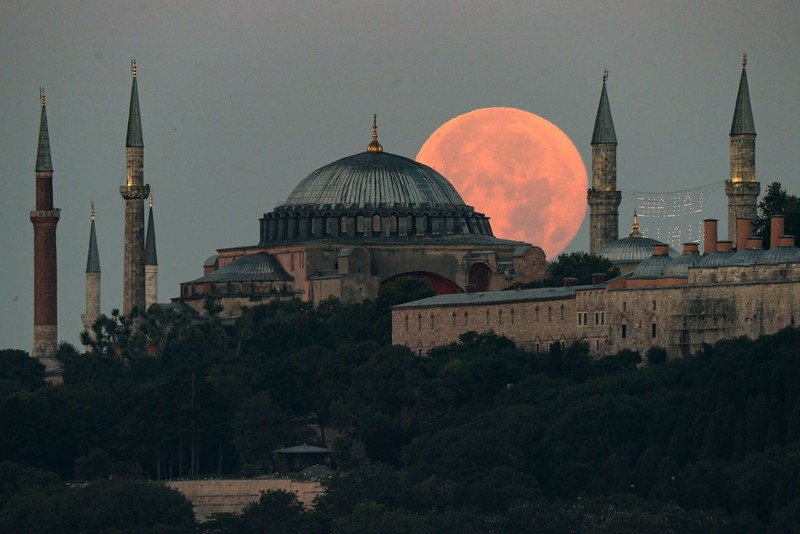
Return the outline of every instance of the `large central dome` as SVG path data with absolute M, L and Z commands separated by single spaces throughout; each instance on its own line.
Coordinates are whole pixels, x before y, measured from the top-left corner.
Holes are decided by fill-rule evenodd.
M 302 180 L 289 196 L 283 207 L 296 206 L 337 206 L 358 207 L 386 205 L 395 207 L 428 205 L 435 206 L 464 206 L 464 201 L 451 183 L 434 169 L 408 158 L 380 151 L 369 151 L 346 157 L 317 169 Z

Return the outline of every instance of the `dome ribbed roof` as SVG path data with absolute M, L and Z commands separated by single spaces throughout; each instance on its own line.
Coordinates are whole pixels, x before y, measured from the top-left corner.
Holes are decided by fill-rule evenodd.
M 662 276 L 669 277 L 688 277 L 688 269 L 700 263 L 703 259 L 703 257 L 699 255 L 682 255 L 673 259 L 666 267 Z
M 799 249 L 795 247 L 778 246 L 767 250 L 761 257 L 758 263 L 763 264 L 777 264 L 797 261 L 797 256 Z
M 602 247 L 597 251 L 597 255 L 606 258 L 614 264 L 619 264 L 636 263 L 651 257 L 653 254 L 653 246 L 664 244 L 660 241 L 638 235 L 640 236 L 631 236 L 611 242 Z M 680 254 L 671 247 L 669 249 L 669 256 L 674 257 Z
M 289 196 L 283 206 L 315 206 L 330 205 L 363 206 L 368 205 L 377 206 L 381 204 L 409 206 L 425 204 L 436 205 L 464 205 L 464 201 L 450 182 L 435 170 L 411 159 L 384 152 L 363 152 L 339 160 L 319 168 L 302 180 Z
M 752 265 L 758 263 L 761 258 L 766 251 L 763 249 L 747 249 L 736 253 L 729 264 L 730 265 Z
M 655 278 L 660 277 L 663 275 L 666 268 L 673 260 L 673 258 L 667 255 L 651 255 L 650 257 L 640 262 L 633 271 L 631 277 L 634 278 Z
M 716 267 L 728 265 L 732 262 L 736 253 L 732 251 L 716 251 L 716 252 L 709 254 L 702 259 L 698 264 L 699 267 Z

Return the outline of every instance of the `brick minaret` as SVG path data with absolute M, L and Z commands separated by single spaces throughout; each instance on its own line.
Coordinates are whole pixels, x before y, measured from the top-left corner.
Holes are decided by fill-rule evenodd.
M 92 201 L 91 208 L 91 222 L 86 271 L 86 312 L 81 317 L 84 327 L 90 335 L 93 335 L 92 326 L 100 315 L 101 297 L 101 272 L 98 248 L 97 243 L 95 225 L 95 207 Z
M 53 189 L 52 185 L 53 171 L 51 159 L 44 90 L 40 91 L 41 101 L 41 113 L 39 138 L 35 170 L 36 182 L 36 208 L 29 213 L 34 227 L 34 341 L 32 355 L 40 359 L 49 372 L 59 367 L 53 357 L 57 349 L 57 262 L 56 227 L 60 217 L 60 210 L 53 207 Z
M 603 78 L 603 85 L 591 143 L 592 147 L 592 186 L 588 193 L 588 201 L 590 212 L 590 252 L 594 253 L 606 244 L 618 239 L 619 225 L 618 220 L 619 216 L 618 209 L 621 202 L 621 192 L 617 190 L 616 177 L 616 153 L 617 141 L 606 89 L 608 74 L 606 69 Z
M 144 312 L 145 302 L 144 242 L 144 200 L 149 196 L 149 185 L 143 184 L 143 143 L 136 74 L 137 70 L 136 64 L 133 60 L 131 64 L 133 76 L 126 145 L 126 185 L 120 187 L 120 193 L 125 202 L 124 268 L 123 314 L 130 314 L 135 307 Z
M 149 213 L 147 230 L 144 253 L 145 287 L 145 308 L 148 309 L 153 304 L 157 302 L 158 286 L 158 266 L 156 250 L 156 244 L 153 211 L 153 196 L 151 191 L 149 203 Z
M 736 237 L 736 220 L 742 218 L 755 219 L 757 212 L 757 203 L 760 190 L 760 183 L 756 181 L 755 162 L 756 134 L 750 101 L 746 70 L 747 57 L 745 53 L 742 62 L 742 69 L 735 110 L 730 133 L 730 179 L 725 182 L 726 194 L 728 198 L 728 240 L 734 241 Z

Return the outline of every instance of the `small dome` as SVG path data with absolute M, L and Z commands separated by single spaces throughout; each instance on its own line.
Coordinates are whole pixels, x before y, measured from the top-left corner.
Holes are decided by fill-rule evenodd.
M 759 260 L 758 263 L 763 264 L 777 264 L 793 262 L 798 260 L 797 256 L 800 249 L 793 247 L 780 246 L 769 249 L 764 253 Z
M 641 261 L 632 272 L 632 278 L 654 278 L 661 277 L 667 267 L 674 259 L 668 255 L 652 255 L 646 259 Z
M 763 249 L 747 249 L 740 252 L 736 252 L 728 265 L 752 265 L 760 262 L 759 261 L 766 251 Z
M 716 267 L 730 265 L 736 253 L 732 251 L 717 251 L 702 258 L 702 260 L 696 265 L 699 267 Z
M 636 263 L 645 260 L 653 255 L 653 246 L 664 244 L 660 241 L 642 236 L 631 236 L 626 238 L 620 239 L 607 244 L 597 251 L 597 255 L 606 258 L 614 264 Z M 669 257 L 680 256 L 671 246 L 669 249 Z
M 691 255 L 682 255 L 674 259 L 665 267 L 663 276 L 668 277 L 688 277 L 688 269 L 700 263 L 703 258 L 699 255 L 693 254 Z
M 204 268 L 216 268 L 218 263 L 218 260 L 219 256 L 215 254 L 210 256 L 205 260 L 205 261 L 203 265 Z
M 434 169 L 408 158 L 380 151 L 368 151 L 344 158 L 319 168 L 302 180 L 289 196 L 281 209 L 293 206 L 306 206 L 341 205 L 362 207 L 366 205 L 415 206 L 422 204 L 452 206 L 465 206 L 464 201 L 450 182 Z

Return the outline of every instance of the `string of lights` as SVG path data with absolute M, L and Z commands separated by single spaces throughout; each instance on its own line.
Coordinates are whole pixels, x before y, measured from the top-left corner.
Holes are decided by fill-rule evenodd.
M 691 242 L 698 243 L 703 240 L 703 214 L 706 196 L 716 193 L 724 188 L 724 181 L 720 181 L 685 190 L 666 192 L 650 192 L 623 190 L 622 194 L 635 204 L 641 232 L 645 236 L 656 239 L 677 248 L 682 244 Z

